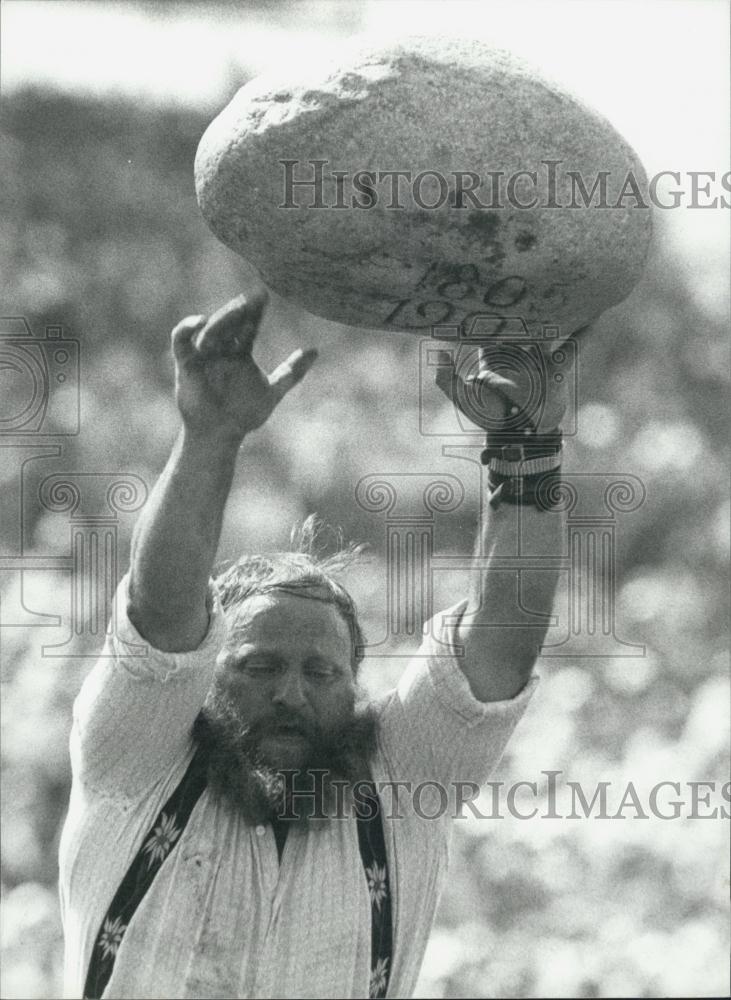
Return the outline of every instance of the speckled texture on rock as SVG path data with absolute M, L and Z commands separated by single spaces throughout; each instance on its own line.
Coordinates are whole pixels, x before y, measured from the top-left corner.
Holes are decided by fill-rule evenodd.
M 628 170 L 633 172 L 646 199 L 646 177 L 636 154 L 604 118 L 509 54 L 477 42 L 412 38 L 387 47 L 351 51 L 338 67 L 319 68 L 309 79 L 259 78 L 244 86 L 204 133 L 195 161 L 196 190 L 202 211 L 214 234 L 255 266 L 268 287 L 319 316 L 354 326 L 428 333 L 432 324 L 456 324 L 475 313 L 523 317 L 529 325 L 556 324 L 567 334 L 626 297 L 641 275 L 651 232 L 650 212 L 627 195 L 622 208 L 548 207 L 547 160 L 561 161 L 556 171 L 555 200 L 565 207 L 572 201 L 568 171 L 579 171 L 589 191 L 599 171 L 608 171 L 609 205 L 616 203 Z M 359 170 L 437 171 L 449 181 L 448 203 L 435 210 L 420 208 L 402 180 L 402 210 L 389 209 L 390 182 L 375 183 L 379 203 L 371 209 L 310 208 L 311 189 L 296 189 L 294 199 L 302 207 L 285 209 L 284 159 L 299 161 L 295 177 L 312 177 L 311 160 L 325 160 L 324 203 L 332 206 L 337 199 L 331 171 L 346 171 L 345 200 L 355 193 L 349 179 Z M 509 206 L 504 187 L 500 208 L 454 207 L 455 171 L 474 171 L 488 184 L 487 172 L 502 171 L 506 178 L 520 170 L 537 171 L 539 206 L 525 210 Z M 529 202 L 534 193 L 524 180 L 516 186 L 517 197 Z M 423 184 L 424 201 L 435 201 L 439 188 Z M 477 192 L 483 204 L 491 201 L 488 185 Z

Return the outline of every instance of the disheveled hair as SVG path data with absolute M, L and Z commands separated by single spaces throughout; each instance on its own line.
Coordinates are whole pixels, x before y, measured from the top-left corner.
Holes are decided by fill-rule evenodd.
M 350 568 L 362 554 L 365 545 L 344 544 L 342 532 L 327 525 L 315 515 L 310 515 L 305 521 L 293 528 L 290 537 L 290 551 L 268 554 L 244 555 L 221 571 L 215 580 L 224 611 L 229 612 L 251 597 L 278 591 L 309 598 L 333 605 L 341 614 L 349 628 L 351 639 L 353 672 L 356 673 L 362 659 L 365 640 L 359 621 L 356 605 L 349 593 L 335 578 Z

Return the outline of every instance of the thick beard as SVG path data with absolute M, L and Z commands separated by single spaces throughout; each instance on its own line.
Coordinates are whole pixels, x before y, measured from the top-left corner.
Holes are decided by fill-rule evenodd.
M 377 746 L 378 720 L 373 708 L 354 706 L 334 733 L 309 733 L 310 749 L 306 762 L 296 771 L 283 773 L 263 759 L 258 742 L 263 732 L 242 720 L 235 704 L 221 691 L 213 691 L 194 723 L 193 734 L 195 740 L 206 756 L 208 788 L 215 797 L 231 806 L 250 824 L 266 823 L 275 818 L 298 821 L 343 814 L 346 789 L 370 777 L 369 763 Z

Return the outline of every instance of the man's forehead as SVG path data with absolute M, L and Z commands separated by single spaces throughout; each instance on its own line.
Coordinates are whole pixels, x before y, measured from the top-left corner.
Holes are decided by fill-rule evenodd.
M 331 603 L 318 598 L 317 590 L 311 594 L 306 591 L 296 595 L 286 591 L 274 590 L 267 593 L 251 596 L 229 611 L 230 625 L 230 644 L 236 647 L 262 641 L 270 645 L 274 643 L 288 644 L 298 641 L 320 648 L 325 652 L 350 655 L 351 638 L 348 626 L 339 610 Z

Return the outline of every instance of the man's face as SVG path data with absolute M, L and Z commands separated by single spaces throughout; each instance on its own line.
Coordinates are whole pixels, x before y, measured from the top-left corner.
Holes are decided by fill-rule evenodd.
M 353 711 L 355 687 L 352 669 L 352 644 L 348 625 L 335 606 L 309 597 L 275 591 L 247 599 L 236 612 L 233 633 L 219 658 L 216 683 L 236 707 L 237 716 L 256 740 L 261 757 L 272 768 L 292 769 L 305 766 L 315 741 L 336 732 Z

